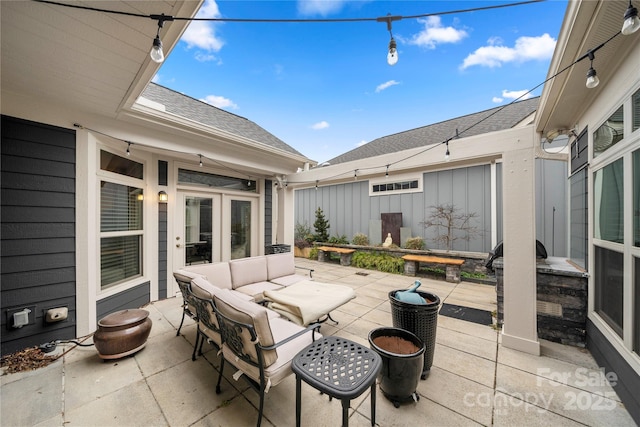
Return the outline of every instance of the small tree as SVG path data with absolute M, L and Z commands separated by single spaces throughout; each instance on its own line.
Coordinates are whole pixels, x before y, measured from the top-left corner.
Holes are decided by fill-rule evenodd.
M 436 236 L 430 240 L 440 246 L 444 246 L 448 251 L 452 250 L 453 243 L 458 240 L 469 241 L 473 238 L 480 235 L 479 229 L 470 222 L 478 216 L 475 212 L 463 213 L 452 204 L 443 204 L 435 206 L 431 206 L 432 213 L 421 223 L 427 229 L 432 227 L 436 227 Z
M 319 206 L 315 213 L 316 219 L 313 225 L 316 232 L 314 236 L 315 240 L 321 242 L 328 242 L 329 238 L 328 230 L 330 227 L 328 220 L 326 220 L 322 210 Z

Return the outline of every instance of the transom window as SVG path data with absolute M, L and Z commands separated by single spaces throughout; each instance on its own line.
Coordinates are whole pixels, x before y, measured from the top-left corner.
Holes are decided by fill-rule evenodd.
M 222 188 L 255 193 L 257 190 L 256 181 L 250 179 L 231 177 L 201 172 L 183 169 L 178 169 L 178 183 L 193 186 Z

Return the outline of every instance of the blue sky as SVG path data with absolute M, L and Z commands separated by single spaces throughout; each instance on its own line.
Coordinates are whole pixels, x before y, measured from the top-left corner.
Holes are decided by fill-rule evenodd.
M 193 22 L 155 75 L 155 82 L 253 121 L 311 159 L 322 162 L 377 138 L 506 104 L 545 80 L 566 7 L 567 1 L 549 0 L 543 2 L 505 8 L 394 21 L 391 32 L 398 45 L 398 64 L 389 67 L 386 60 L 390 35 L 384 22 L 278 23 Z M 373 18 L 391 15 L 410 16 L 512 3 L 516 1 L 301 1 L 206 1 L 197 16 L 213 18 L 277 19 L 318 19 Z M 540 87 L 531 96 L 541 95 Z

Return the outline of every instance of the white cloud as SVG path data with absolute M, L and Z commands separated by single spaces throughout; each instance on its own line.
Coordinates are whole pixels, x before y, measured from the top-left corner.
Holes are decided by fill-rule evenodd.
M 521 37 L 516 40 L 514 48 L 501 45 L 502 41 L 498 38 L 493 38 L 488 41 L 489 45 L 478 48 L 476 51 L 466 57 L 460 68 L 465 69 L 472 66 L 477 65 L 489 67 L 499 67 L 508 62 L 516 62 L 520 63 L 532 60 L 546 60 L 552 57 L 556 42 L 557 41 L 546 33 L 538 37 Z
M 368 141 L 363 140 L 361 141 L 355 145 L 358 147 L 360 147 L 366 144 Z
M 434 49 L 437 44 L 452 43 L 457 43 L 469 35 L 465 30 L 459 30 L 451 26 L 445 27 L 442 25 L 440 16 L 431 16 L 424 19 L 418 19 L 419 23 L 424 24 L 424 29 L 418 33 L 413 35 L 410 39 L 402 39 L 402 41 L 406 43 L 423 47 L 430 49 Z
M 332 13 L 340 11 L 346 2 L 345 0 L 299 0 L 297 3 L 297 8 L 299 13 L 303 15 L 317 15 L 326 16 Z
M 225 98 L 221 96 L 212 95 L 208 95 L 203 99 L 201 101 L 222 109 L 227 108 L 238 109 L 238 105 L 229 99 Z
M 493 97 L 492 100 L 493 103 L 499 103 L 503 102 L 504 99 L 500 97 Z
M 394 80 L 390 80 L 377 86 L 375 90 L 376 93 L 378 93 L 392 86 L 400 84 L 400 83 Z
M 316 123 L 311 126 L 311 129 L 316 130 L 320 130 L 328 128 L 330 126 L 328 122 L 324 121 L 323 121 Z
M 197 53 L 196 57 L 199 61 L 216 59 L 210 52 L 219 52 L 225 43 L 215 33 L 215 27 L 213 22 L 201 21 L 192 21 L 182 36 L 181 41 L 186 42 L 188 48 L 197 48 L 209 52 L 209 54 Z M 221 17 L 218 6 L 214 0 L 206 0 L 204 4 L 195 17 L 202 18 L 217 18 Z
M 527 93 L 528 91 L 527 90 L 513 91 L 503 90 L 502 92 L 502 96 L 503 98 L 512 99 L 524 100 L 532 97 L 532 93 Z

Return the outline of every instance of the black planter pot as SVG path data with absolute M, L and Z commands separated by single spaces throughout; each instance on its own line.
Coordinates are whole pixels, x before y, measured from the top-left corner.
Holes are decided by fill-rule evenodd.
M 368 338 L 371 348 L 382 357 L 382 367 L 378 377 L 379 386 L 384 395 L 398 408 L 401 402 L 411 400 L 419 401 L 419 397 L 416 391 L 422 371 L 425 347 L 421 340 L 414 334 L 408 331 L 398 328 L 383 327 L 371 331 Z M 378 345 L 373 341 L 379 337 L 398 337 L 416 346 L 419 350 L 409 354 L 399 354 Z
M 438 312 L 440 305 L 440 299 L 437 295 L 427 292 L 415 291 L 427 301 L 427 304 L 416 304 L 404 302 L 399 300 L 395 297 L 396 291 L 390 291 L 389 296 L 392 316 L 393 326 L 399 328 L 406 330 L 416 335 L 425 344 L 424 363 L 421 378 L 425 379 L 432 365 L 436 339 Z

